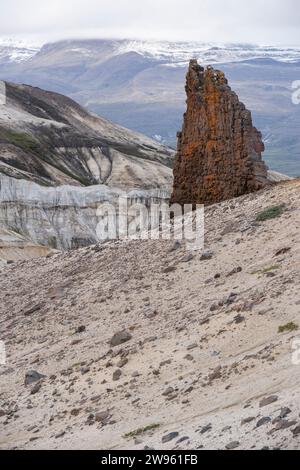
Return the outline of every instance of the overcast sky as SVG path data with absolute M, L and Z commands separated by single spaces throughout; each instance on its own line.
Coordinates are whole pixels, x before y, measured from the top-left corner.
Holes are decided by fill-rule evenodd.
M 95 37 L 135 38 L 177 40 L 194 40 L 214 42 L 251 42 L 261 44 L 283 44 L 300 45 L 300 0 L 152 0 L 0 0 L 0 36 L 30 36 L 39 38 L 44 41 L 66 38 Z

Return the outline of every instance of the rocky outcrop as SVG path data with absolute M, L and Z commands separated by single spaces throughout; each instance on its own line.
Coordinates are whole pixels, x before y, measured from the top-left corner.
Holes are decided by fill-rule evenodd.
M 239 100 L 237 95 L 231 90 L 223 73 L 210 67 L 205 69 L 198 65 L 197 60 L 192 60 L 189 67 L 186 86 L 187 100 L 187 110 L 184 116 L 183 130 L 178 135 L 178 150 L 174 170 L 174 188 L 172 198 L 172 202 L 183 204 L 212 204 L 258 190 L 269 184 L 267 177 L 267 168 L 262 159 L 262 154 L 264 146 L 261 133 L 253 126 L 251 114 Z
M 6 105 L 0 106 L 0 173 L 11 177 L 33 181 L 44 186 L 56 186 L 68 184 L 79 186 L 87 186 L 101 184 L 126 190 L 137 189 L 167 188 L 172 186 L 172 170 L 174 151 L 144 136 L 121 127 L 90 113 L 72 100 L 62 95 L 29 86 L 6 83 Z
M 0 174 L 0 258 L 8 260 L 19 259 L 21 254 L 19 247 L 26 248 L 24 252 L 26 259 L 29 245 L 32 257 L 49 254 L 46 248 L 62 250 L 76 249 L 96 243 L 100 241 L 97 235 L 97 226 L 101 218 L 99 214 L 100 209 L 108 204 L 114 206 L 118 215 L 120 200 L 126 198 L 128 208 L 142 203 L 147 207 L 152 203 L 167 203 L 170 197 L 170 193 L 162 190 L 134 190 L 126 192 L 116 188 L 112 189 L 105 185 L 98 185 L 87 187 L 64 186 L 54 187 L 43 187 L 35 183 L 6 176 Z M 18 255 L 14 255 L 17 249 Z
M 102 204 L 110 203 L 117 207 L 120 196 L 128 198 L 129 204 L 140 202 L 147 204 L 152 197 L 164 200 L 169 199 L 172 187 L 172 165 L 175 152 L 142 135 L 130 131 L 90 113 L 65 96 L 24 85 L 17 85 L 6 83 L 6 104 L 0 106 L 0 259 L 11 260 L 48 254 L 49 249 L 69 250 L 98 242 L 96 230 L 98 222 L 97 211 Z

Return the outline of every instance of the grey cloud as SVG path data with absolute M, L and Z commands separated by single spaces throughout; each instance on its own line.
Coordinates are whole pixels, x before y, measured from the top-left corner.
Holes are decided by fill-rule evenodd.
M 298 0 L 253 0 L 249 2 L 237 0 L 167 0 L 94 0 L 28 0 L 0 0 L 0 30 L 2 35 L 14 36 L 31 35 L 40 36 L 48 40 L 72 37 L 136 37 L 219 42 L 242 42 L 294 44 L 300 44 L 300 4 Z

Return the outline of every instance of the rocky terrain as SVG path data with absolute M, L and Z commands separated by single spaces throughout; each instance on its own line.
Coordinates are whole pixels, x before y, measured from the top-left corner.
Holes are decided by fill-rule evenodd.
M 262 159 L 262 154 L 264 146 L 261 133 L 253 126 L 251 114 L 239 100 L 238 96 L 231 90 L 223 72 L 209 67 L 205 70 L 196 60 L 191 60 L 186 80 L 187 108 L 184 118 L 182 132 L 178 133 L 178 145 L 174 168 L 174 184 L 171 202 L 182 204 L 211 204 L 259 190 L 269 184 L 268 177 L 268 169 Z
M 260 46 L 248 44 L 218 44 L 184 43 L 119 40 L 82 40 L 78 39 L 47 44 L 42 47 L 30 45 L 26 47 L 18 42 L 0 41 L 0 79 L 20 83 L 25 83 L 66 95 L 100 115 L 128 128 L 133 129 L 174 147 L 176 146 L 176 133 L 180 128 L 185 105 L 185 94 L 182 86 L 190 58 L 194 58 L 204 65 L 215 65 L 225 73 L 233 88 L 247 107 L 252 110 L 255 123 L 262 132 L 266 147 L 265 158 L 269 166 L 276 171 L 294 176 L 300 176 L 299 157 L 300 142 L 299 137 L 299 107 L 292 103 L 292 83 L 300 78 L 300 53 L 297 47 Z
M 141 188 L 146 189 L 166 187 L 171 183 L 170 169 L 173 159 L 173 151 L 146 137 L 115 125 L 110 122 L 91 114 L 75 102 L 65 96 L 25 85 L 6 84 L 6 104 L 0 107 L 0 172 L 15 178 L 30 180 L 48 186 L 67 184 L 86 186 L 101 184 L 122 189 Z
M 171 167 L 173 162 L 174 151 L 146 137 L 115 125 L 110 122 L 91 114 L 67 97 L 28 86 L 6 83 L 7 103 L 0 106 L 0 229 L 0 259 L 8 261 L 31 256 L 43 252 L 41 245 L 56 249 L 69 249 L 96 243 L 97 210 L 100 205 L 106 202 L 117 204 L 120 195 L 128 193 L 130 200 L 146 200 L 153 194 L 161 199 L 169 198 L 173 180 Z
M 205 251 L 187 252 L 184 244 L 162 241 L 111 242 L 36 260 L 16 262 L 0 269 L 0 311 L 1 339 L 6 344 L 7 364 L 0 366 L 0 448 L 5 449 L 272 449 L 300 449 L 300 386 L 298 368 L 292 361 L 292 342 L 299 334 L 300 181 L 296 180 L 206 208 Z

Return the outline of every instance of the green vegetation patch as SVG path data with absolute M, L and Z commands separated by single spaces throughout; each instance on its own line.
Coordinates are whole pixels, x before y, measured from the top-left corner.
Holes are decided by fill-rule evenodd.
M 124 435 L 124 438 L 133 438 L 143 434 L 147 432 L 152 431 L 159 428 L 160 426 L 160 424 L 151 424 L 153 425 L 149 425 L 143 428 L 140 428 L 136 430 L 131 432 Z
M 256 220 L 258 222 L 262 222 L 273 219 L 279 217 L 285 212 L 286 208 L 284 204 L 283 204 L 281 205 L 280 205 L 268 208 L 261 212 L 257 215 Z
M 24 150 L 25 151 L 37 151 L 38 149 L 38 143 L 31 135 L 24 133 L 9 130 L 1 129 L 0 132 L 0 140 L 2 140 L 18 147 Z
M 299 329 L 299 326 L 293 322 L 291 322 L 287 324 L 279 327 L 278 330 L 278 332 L 279 334 L 283 333 L 287 333 L 295 331 Z
M 280 269 L 280 265 L 272 265 L 272 266 L 264 268 L 260 270 L 252 272 L 251 274 L 253 275 L 266 274 L 275 270 L 276 270 Z

